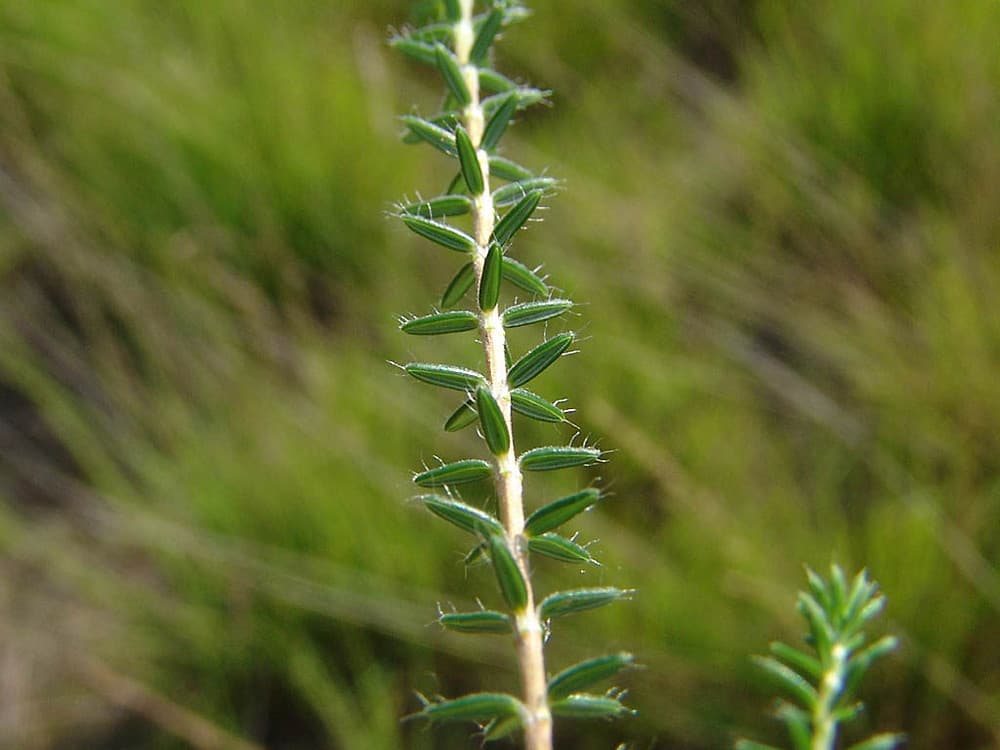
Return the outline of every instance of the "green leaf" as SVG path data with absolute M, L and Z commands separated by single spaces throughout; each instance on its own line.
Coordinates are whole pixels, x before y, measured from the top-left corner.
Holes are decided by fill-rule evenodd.
M 558 406 L 535 394 L 522 388 L 510 391 L 512 409 L 520 414 L 542 422 L 555 423 L 565 421 L 565 413 Z
M 457 432 L 472 424 L 477 420 L 478 416 L 472 401 L 468 400 L 460 405 L 444 424 L 444 429 L 449 432 Z
M 419 473 L 413 479 L 414 483 L 420 486 L 429 488 L 464 484 L 478 481 L 491 477 L 493 472 L 489 464 L 483 460 L 475 459 L 465 459 Z
M 781 687 L 793 697 L 798 700 L 803 707 L 811 711 L 816 706 L 817 696 L 815 689 L 800 675 L 782 663 L 770 657 L 755 656 L 751 658 L 757 666 L 767 674 Z
M 815 679 L 819 678 L 822 672 L 822 667 L 817 659 L 799 650 L 780 642 L 771 642 L 770 649 L 772 654 L 799 672 Z
M 504 21 L 504 10 L 495 7 L 486 17 L 479 29 L 470 53 L 470 61 L 474 64 L 479 65 L 484 61 L 496 35 L 499 31 Z
M 476 398 L 477 409 L 484 438 L 491 452 L 495 455 L 500 455 L 506 452 L 510 446 L 510 436 L 502 410 L 490 390 L 485 386 L 480 386 L 477 391 Z
M 623 670 L 632 666 L 634 662 L 634 658 L 631 654 L 624 652 L 595 658 L 581 662 L 561 672 L 548 682 L 548 695 L 550 701 L 564 698 L 588 688 L 596 683 L 613 677 Z
M 471 95 L 459 64 L 454 54 L 443 45 L 439 43 L 435 45 L 435 61 L 449 91 L 456 101 L 463 107 L 467 106 L 471 101 Z
M 463 368 L 445 365 L 422 363 L 411 363 L 404 366 L 404 371 L 411 376 L 425 383 L 449 389 L 467 392 L 473 391 L 484 382 L 483 376 L 476 372 Z
M 438 217 L 463 215 L 470 212 L 472 204 L 471 199 L 463 195 L 444 195 L 438 197 L 405 205 L 401 209 L 403 213 L 419 216 L 431 219 Z
M 813 641 L 813 645 L 821 656 L 821 660 L 827 658 L 830 653 L 834 637 L 830 624 L 827 618 L 827 614 L 813 596 L 805 592 L 800 592 L 797 606 L 799 611 L 807 621 Z
M 481 104 L 485 116 L 490 119 L 505 102 L 508 96 L 513 98 L 515 110 L 522 110 L 540 103 L 550 97 L 552 92 L 531 87 L 519 86 L 512 90 L 499 93 L 483 100 Z
M 509 183 L 495 190 L 492 195 L 495 207 L 501 208 L 513 205 L 530 192 L 535 191 L 540 191 L 545 195 L 551 194 L 559 183 L 555 178 L 542 176 Z
M 440 518 L 449 522 L 461 529 L 470 533 L 485 536 L 493 534 L 503 533 L 503 527 L 495 517 L 479 509 L 461 502 L 436 495 L 428 495 L 417 498 L 429 511 Z
M 866 740 L 853 745 L 847 750 L 893 750 L 898 747 L 905 741 L 906 737 L 904 734 L 892 733 L 883 733 L 874 736 Z
M 408 37 L 398 36 L 389 41 L 390 46 L 407 56 L 419 62 L 430 65 L 436 65 L 436 55 L 434 45 Z
M 504 256 L 502 269 L 503 277 L 516 286 L 537 296 L 545 296 L 550 292 L 545 282 L 537 273 L 515 259 Z
M 898 647 L 898 639 L 893 636 L 884 636 L 850 658 L 848 664 L 844 681 L 845 685 L 845 692 L 853 692 L 864 675 L 875 661 L 889 654 Z
M 505 76 L 496 71 L 486 68 L 479 68 L 479 78 L 480 86 L 483 91 L 501 92 L 513 90 L 517 88 L 517 84 Z
M 435 722 L 467 721 L 482 722 L 500 718 L 519 717 L 525 712 L 523 704 L 511 695 L 496 693 L 475 693 L 460 698 L 427 703 L 417 716 L 423 717 Z
M 525 534 L 532 537 L 555 529 L 595 505 L 600 499 L 601 495 L 600 491 L 594 488 L 589 488 L 573 494 L 556 500 L 540 508 L 531 514 L 525 524 Z
M 506 328 L 514 328 L 542 322 L 559 316 L 570 310 L 573 306 L 573 302 L 565 299 L 548 299 L 523 303 L 507 308 L 503 314 L 503 323 Z
M 447 18 L 451 21 L 458 22 L 461 17 L 461 6 L 459 0 L 444 0 L 444 4 Z
M 450 613 L 442 614 L 439 618 L 439 623 L 447 629 L 458 632 L 469 633 L 503 634 L 510 633 L 512 629 L 510 617 L 503 612 L 483 611 L 464 613 Z
M 508 380 L 511 387 L 516 388 L 526 384 L 536 377 L 562 356 L 574 340 L 574 335 L 568 332 L 556 336 L 545 341 L 521 357 L 510 369 L 508 373 Z
M 404 321 L 400 326 L 400 330 L 411 335 L 434 335 L 445 334 L 475 330 L 478 326 L 478 318 L 474 312 L 464 310 L 435 313 Z
M 462 174 L 466 184 L 471 194 L 478 195 L 484 192 L 484 181 L 476 149 L 464 127 L 460 125 L 455 130 L 456 146 Z
M 523 611 L 527 602 L 527 590 L 525 581 L 504 536 L 500 535 L 493 535 L 489 539 L 490 554 L 494 569 L 501 592 L 508 606 L 516 613 Z
M 526 471 L 548 471 L 589 465 L 599 461 L 603 453 L 598 449 L 586 447 L 560 446 L 547 446 L 532 449 L 522 454 L 519 459 L 520 467 Z
M 457 149 L 454 136 L 450 131 L 415 115 L 406 115 L 401 118 L 413 136 L 424 142 L 428 143 L 442 152 L 451 156 L 457 155 Z
M 447 111 L 429 118 L 423 118 L 426 122 L 443 129 L 449 133 L 453 132 L 455 127 L 459 124 L 459 117 L 457 113 L 453 111 Z M 402 139 L 404 143 L 412 145 L 424 142 L 425 139 L 411 130 L 404 134 Z
M 418 216 L 407 214 L 402 214 L 401 219 L 413 232 L 446 248 L 461 252 L 471 252 L 476 246 L 474 239 L 464 232 L 444 223 Z
M 529 549 L 533 552 L 561 562 L 574 563 L 584 563 L 600 565 L 587 549 L 571 540 L 554 533 L 550 532 L 530 537 L 528 541 Z
M 546 597 L 538 607 L 538 618 L 543 621 L 591 610 L 619 601 L 630 598 L 634 592 L 630 590 L 625 590 L 612 587 L 601 587 L 570 590 L 553 593 Z
M 493 232 L 493 239 L 501 245 L 506 245 L 514 235 L 527 221 L 538 206 L 542 196 L 541 191 L 531 191 L 509 210 L 497 224 Z
M 450 23 L 440 23 L 431 23 L 418 28 L 408 30 L 408 36 L 419 41 L 430 43 L 432 45 L 436 42 L 448 42 L 454 37 L 454 24 Z
M 500 245 L 493 243 L 490 247 L 483 264 L 483 270 L 479 288 L 479 304 L 482 311 L 487 312 L 494 309 L 498 303 L 503 273 L 503 253 Z
M 802 709 L 787 702 L 779 699 L 775 711 L 775 716 L 784 723 L 795 750 L 810 750 L 812 742 L 812 718 L 810 714 Z
M 470 261 L 469 263 L 464 264 L 446 288 L 441 300 L 441 306 L 446 309 L 453 307 L 458 303 L 475 283 L 475 270 L 473 265 Z
M 487 151 L 492 151 L 498 144 L 517 108 L 518 100 L 515 92 L 510 92 L 500 95 L 502 99 L 495 111 L 489 118 L 485 128 L 480 146 Z
M 506 158 L 496 155 L 491 155 L 489 158 L 490 175 L 509 181 L 523 181 L 534 177 L 533 173 L 525 168 Z
M 633 715 L 635 711 L 624 706 L 618 698 L 610 696 L 599 696 L 584 694 L 575 694 L 550 703 L 550 710 L 554 716 L 583 719 L 605 719 Z

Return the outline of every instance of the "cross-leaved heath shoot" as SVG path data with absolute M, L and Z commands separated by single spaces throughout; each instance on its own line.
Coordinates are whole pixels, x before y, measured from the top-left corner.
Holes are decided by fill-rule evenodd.
M 438 72 L 444 91 L 439 113 L 403 116 L 404 142 L 427 144 L 440 153 L 444 191 L 438 196 L 401 205 L 396 215 L 409 230 L 447 252 L 437 253 L 440 263 L 455 262 L 454 273 L 436 307 L 401 321 L 400 330 L 413 336 L 478 335 L 483 357 L 471 366 L 419 361 L 402 367 L 415 381 L 460 393 L 443 427 L 452 432 L 477 424 L 487 458 L 459 458 L 416 474 L 414 483 L 443 493 L 419 496 L 420 503 L 435 516 L 475 538 L 466 564 L 488 561 L 493 568 L 502 610 L 441 613 L 440 625 L 463 634 L 511 634 L 521 679 L 517 693 L 487 692 L 427 701 L 416 715 L 432 722 L 460 721 L 477 723 L 486 742 L 521 732 L 527 750 L 552 750 L 552 718 L 613 718 L 633 713 L 622 703 L 623 691 L 600 687 L 634 664 L 632 654 L 620 653 L 589 659 L 550 675 L 544 659 L 544 637 L 553 620 L 629 599 L 631 590 L 606 587 L 554 592 L 537 601 L 530 574 L 530 554 L 569 564 L 598 564 L 589 551 L 562 532 L 563 526 L 601 501 L 601 492 L 589 488 L 561 498 L 525 503 L 524 472 L 552 471 L 596 464 L 603 452 L 587 445 L 538 446 L 518 453 L 513 414 L 550 424 L 566 423 L 566 412 L 546 395 L 524 388 L 566 354 L 576 338 L 572 332 L 556 333 L 511 357 L 505 332 L 514 328 L 557 325 L 574 303 L 555 294 L 544 277 L 514 257 L 514 242 L 558 183 L 496 153 L 518 112 L 545 99 L 548 93 L 516 83 L 492 68 L 493 45 L 502 31 L 529 14 L 517 0 L 492 0 L 478 8 L 472 0 L 445 0 L 441 18 L 423 28 L 408 30 L 391 40 L 397 51 Z M 464 503 L 459 492 L 464 484 L 492 482 L 496 513 Z

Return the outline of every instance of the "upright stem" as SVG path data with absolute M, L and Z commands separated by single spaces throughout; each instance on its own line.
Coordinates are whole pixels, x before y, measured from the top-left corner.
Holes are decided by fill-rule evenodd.
M 525 720 L 525 750 L 552 750 L 552 721 L 548 706 L 541 625 L 536 612 L 523 534 L 524 525 L 523 484 L 513 438 L 510 391 L 507 376 L 505 333 L 499 307 L 479 313 L 479 328 L 484 349 L 489 386 L 502 411 L 511 439 L 507 451 L 495 457 L 496 467 L 495 484 L 501 521 L 506 531 L 507 543 L 526 583 L 527 601 L 523 610 L 515 612 L 515 643 L 522 684 L 522 700 L 527 709 Z M 481 194 L 473 196 L 472 218 L 476 245 L 474 264 L 478 287 L 482 280 L 484 264 L 495 222 L 495 211 L 490 188 L 488 154 L 479 147 L 483 135 L 484 117 L 480 102 L 478 69 L 469 60 L 474 39 L 473 22 L 473 0 L 460 0 L 461 18 L 455 29 L 455 51 L 472 99 L 463 112 L 463 124 L 477 150 L 484 186 Z
M 834 707 L 843 688 L 847 651 L 838 639 L 831 648 L 831 662 L 822 674 L 818 687 L 818 697 L 813 713 L 813 733 L 811 750 L 834 750 L 837 732 L 837 722 L 833 715 Z

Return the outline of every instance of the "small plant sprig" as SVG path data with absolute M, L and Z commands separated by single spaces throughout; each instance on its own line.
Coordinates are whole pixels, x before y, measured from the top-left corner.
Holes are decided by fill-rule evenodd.
M 403 116 L 407 142 L 428 144 L 453 161 L 454 177 L 442 195 L 401 205 L 397 216 L 414 233 L 460 255 L 461 265 L 443 293 L 438 310 L 401 322 L 404 333 L 425 336 L 478 331 L 484 354 L 484 372 L 447 364 L 409 363 L 402 368 L 415 380 L 461 393 L 459 405 L 443 426 L 451 432 L 476 423 L 492 460 L 467 458 L 428 469 L 413 477 L 417 486 L 443 491 L 418 498 L 431 513 L 476 537 L 466 562 L 488 561 L 492 566 L 507 611 L 443 612 L 438 620 L 446 629 L 473 634 L 512 633 L 520 674 L 520 696 L 488 691 L 451 699 L 425 700 L 418 716 L 433 721 L 478 722 L 487 741 L 522 732 L 527 750 L 552 750 L 552 717 L 605 718 L 630 714 L 619 689 L 597 694 L 586 691 L 634 664 L 631 654 L 619 653 L 580 662 L 547 679 L 543 648 L 552 620 L 626 599 L 632 592 L 612 587 L 586 588 L 552 593 L 537 602 L 530 575 L 529 553 L 571 564 L 597 563 L 586 548 L 557 530 L 601 501 L 601 492 L 592 487 L 543 505 L 525 518 L 523 473 L 593 465 L 601 460 L 603 451 L 588 445 L 542 446 L 516 454 L 512 413 L 551 424 L 567 422 L 566 412 L 557 404 L 525 388 L 566 353 L 577 338 L 570 331 L 549 337 L 511 363 L 505 331 L 554 320 L 571 310 L 573 302 L 554 295 L 543 276 L 511 256 L 511 242 L 557 185 L 552 177 L 540 176 L 498 153 L 498 144 L 517 112 L 544 100 L 548 93 L 516 83 L 492 69 L 492 45 L 504 28 L 529 14 L 516 0 L 492 0 L 476 15 L 473 0 L 445 0 L 443 20 L 396 36 L 390 43 L 404 54 L 439 71 L 446 88 L 441 112 L 431 117 Z M 463 484 L 493 480 L 498 515 L 462 502 L 457 489 Z M 456 309 L 474 289 L 474 309 Z M 526 299 L 503 304 L 507 289 Z M 506 184 L 493 188 L 494 178 Z
M 849 586 L 841 569 L 834 564 L 828 581 L 808 569 L 808 591 L 799 592 L 797 608 L 809 627 L 805 640 L 814 653 L 810 654 L 780 642 L 773 642 L 770 647 L 771 655 L 754 657 L 755 662 L 793 701 L 779 700 L 775 714 L 786 726 L 794 750 L 836 750 L 839 725 L 857 717 L 864 705 L 853 697 L 861 680 L 873 662 L 897 648 L 897 638 L 885 636 L 868 645 L 863 628 L 882 611 L 885 601 L 875 582 L 869 581 L 865 571 L 859 572 Z M 892 750 L 902 743 L 904 735 L 882 732 L 851 746 L 848 750 Z M 735 750 L 778 750 L 772 746 L 748 740 L 739 740 Z

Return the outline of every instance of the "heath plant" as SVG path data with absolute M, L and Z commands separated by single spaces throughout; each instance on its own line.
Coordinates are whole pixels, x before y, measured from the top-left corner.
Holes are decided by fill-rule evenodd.
M 529 169 L 499 153 L 500 141 L 519 112 L 546 99 L 547 92 L 517 83 L 495 70 L 493 45 L 505 28 L 529 15 L 525 7 L 511 0 L 493 0 L 477 8 L 472 0 L 447 0 L 438 21 L 398 34 L 391 42 L 397 50 L 438 72 L 445 88 L 440 110 L 430 116 L 404 115 L 405 141 L 429 145 L 443 156 L 441 195 L 399 205 L 397 215 L 406 227 L 442 250 L 441 261 L 455 260 L 455 273 L 434 310 L 402 321 L 401 331 L 417 336 L 477 335 L 482 354 L 473 367 L 427 362 L 407 363 L 402 369 L 415 380 L 457 393 L 455 410 L 444 423 L 444 430 L 457 431 L 475 424 L 489 458 L 462 458 L 426 469 L 414 476 L 415 485 L 435 492 L 418 497 L 426 509 L 474 538 L 466 563 L 488 562 L 493 569 L 504 609 L 441 613 L 441 626 L 472 635 L 510 633 L 520 673 L 519 693 L 483 692 L 452 698 L 425 699 L 417 715 L 433 722 L 465 721 L 478 723 L 486 741 L 522 732 L 527 750 L 551 750 L 554 718 L 607 718 L 629 714 L 621 690 L 592 691 L 634 663 L 631 654 L 619 653 L 592 658 L 552 674 L 545 661 L 544 645 L 554 620 L 626 599 L 630 590 L 599 586 L 537 595 L 531 578 L 532 556 L 575 565 L 596 563 L 590 551 L 564 532 L 566 524 L 601 501 L 601 491 L 592 487 L 549 502 L 537 502 L 524 490 L 525 475 L 592 465 L 602 460 L 602 451 L 586 444 L 539 446 L 518 453 L 513 415 L 546 423 L 567 423 L 567 413 L 556 401 L 528 389 L 534 379 L 568 353 L 577 337 L 568 331 L 543 337 L 534 347 L 514 358 L 508 348 L 507 331 L 531 325 L 548 332 L 574 305 L 556 293 L 544 276 L 515 258 L 515 238 L 556 186 L 556 180 Z M 467 484 L 491 482 L 494 500 L 485 509 L 464 502 L 460 490 Z
M 863 703 L 855 698 L 859 683 L 874 662 L 897 647 L 897 638 L 887 635 L 870 643 L 864 629 L 884 608 L 885 599 L 878 591 L 878 586 L 861 570 L 849 584 L 840 567 L 833 565 L 828 580 L 807 569 L 808 590 L 799 593 L 797 608 L 807 625 L 804 650 L 779 642 L 771 643 L 770 655 L 754 657 L 754 661 L 763 672 L 773 680 L 786 696 L 777 702 L 775 713 L 787 729 L 793 750 L 836 750 L 840 726 L 857 717 L 863 711 Z M 847 750 L 893 750 L 903 742 L 902 734 L 880 733 L 850 746 Z M 742 739 L 736 746 L 736 750 L 779 750 L 773 746 Z

